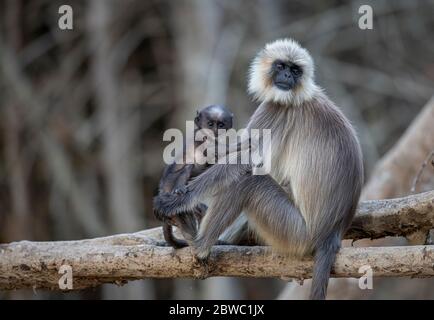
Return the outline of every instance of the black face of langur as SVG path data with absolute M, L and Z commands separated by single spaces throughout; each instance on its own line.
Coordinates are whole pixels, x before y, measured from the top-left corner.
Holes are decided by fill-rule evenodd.
M 195 119 L 195 124 L 198 129 L 209 129 L 213 131 L 214 136 L 218 136 L 218 130 L 223 129 L 227 130 L 232 128 L 233 124 L 233 114 L 225 107 L 221 105 L 213 105 L 206 107 L 197 112 Z
M 271 67 L 271 78 L 274 86 L 281 90 L 288 91 L 294 88 L 298 84 L 303 72 L 301 67 L 291 62 L 286 62 L 279 59 L 274 61 Z
M 187 193 L 177 196 L 168 194 L 156 205 L 163 212 L 190 210 L 206 196 L 214 196 L 212 203 L 201 223 L 194 245 L 197 258 L 205 259 L 209 254 L 211 247 L 223 233 L 243 212 L 250 228 L 254 230 L 262 240 L 277 250 L 293 256 L 314 255 L 310 299 L 325 299 L 330 273 L 340 246 L 341 239 L 352 220 L 357 206 L 363 181 L 363 164 L 360 146 L 353 127 L 340 110 L 315 83 L 313 75 L 314 66 L 310 54 L 292 39 L 282 39 L 266 45 L 255 58 L 250 70 L 249 91 L 260 104 L 250 119 L 247 129 L 271 129 L 271 162 L 269 175 L 252 175 L 252 164 L 216 164 L 187 184 Z
M 192 210 L 179 213 L 178 214 L 162 215 L 156 211 L 157 218 L 164 221 L 163 226 L 163 232 L 166 242 L 175 248 L 181 248 L 187 246 L 187 242 L 176 238 L 173 234 L 172 225 L 179 228 L 185 239 L 191 242 L 197 233 L 197 225 L 205 213 L 207 206 L 201 203 Z M 179 165 L 173 164 L 166 167 L 160 182 L 160 195 L 153 200 L 158 202 L 161 194 L 168 193 L 180 193 L 184 192 L 185 186 L 191 178 L 203 172 L 207 166 L 190 165 Z M 227 130 L 232 128 L 233 120 L 233 115 L 226 107 L 219 105 L 211 105 L 198 111 L 195 120 L 196 130 L 205 129 L 210 129 L 217 138 L 219 128 Z

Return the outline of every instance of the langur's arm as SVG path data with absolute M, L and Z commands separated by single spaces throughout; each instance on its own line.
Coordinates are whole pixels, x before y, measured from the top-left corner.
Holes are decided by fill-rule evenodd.
M 187 185 L 187 192 L 183 194 L 178 194 L 168 193 L 162 194 L 158 197 L 154 198 L 154 208 L 163 215 L 175 215 L 181 212 L 190 211 L 200 203 L 203 197 L 214 192 L 225 188 L 236 182 L 244 176 L 251 173 L 251 163 L 244 164 L 240 164 L 240 153 L 235 153 L 230 156 L 237 156 L 237 164 L 218 164 L 214 165 L 198 176 L 192 179 Z
M 192 173 L 192 172 L 194 165 L 192 164 L 187 164 L 186 166 L 185 164 L 181 171 L 178 172 L 178 176 L 172 190 L 173 192 L 178 193 L 186 191 L 186 187 L 188 180 L 190 180 Z

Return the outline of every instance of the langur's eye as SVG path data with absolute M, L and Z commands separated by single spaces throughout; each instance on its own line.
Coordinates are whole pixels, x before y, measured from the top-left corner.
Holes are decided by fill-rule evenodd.
M 302 72 L 300 68 L 296 66 L 292 66 L 294 67 L 291 67 L 291 73 L 296 76 L 302 75 L 301 74 Z
M 208 126 L 212 127 L 214 124 L 214 122 L 212 121 L 208 121 Z
M 277 62 L 276 67 L 278 70 L 283 70 L 284 68 L 284 67 L 283 63 L 278 63 Z
M 220 122 L 218 124 L 219 129 L 220 128 L 224 128 L 224 123 Z

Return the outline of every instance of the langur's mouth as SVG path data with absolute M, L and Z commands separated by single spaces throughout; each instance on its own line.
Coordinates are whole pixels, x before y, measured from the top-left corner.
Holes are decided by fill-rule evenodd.
M 291 90 L 293 86 L 288 83 L 284 82 L 275 82 L 274 85 L 279 89 L 285 91 L 287 91 Z

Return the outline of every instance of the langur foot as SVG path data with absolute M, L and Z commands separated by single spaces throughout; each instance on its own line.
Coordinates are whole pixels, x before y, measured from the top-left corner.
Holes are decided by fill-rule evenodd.
M 194 266 L 201 271 L 200 272 L 199 276 L 197 277 L 203 280 L 207 278 L 210 271 L 210 268 L 209 261 L 208 257 L 204 258 L 198 258 L 195 254 L 194 259 Z
M 184 248 L 189 246 L 187 242 L 177 243 L 172 243 L 172 244 L 166 241 L 158 244 L 160 246 L 167 247 L 171 247 L 177 250 L 180 249 Z M 178 240 L 181 241 L 183 240 Z
M 178 239 L 177 241 L 173 242 L 170 244 L 168 242 L 168 245 L 172 247 L 176 250 L 188 247 L 189 246 L 187 242 L 182 240 L 180 240 Z
M 211 247 L 209 246 L 202 245 L 200 240 L 196 239 L 193 243 L 194 251 L 193 251 L 196 258 L 196 259 L 201 260 L 206 260 L 209 258 L 211 250 Z

